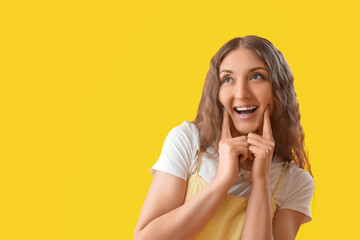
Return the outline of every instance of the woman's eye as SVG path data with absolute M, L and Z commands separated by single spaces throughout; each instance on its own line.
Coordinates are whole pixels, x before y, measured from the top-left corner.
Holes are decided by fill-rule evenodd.
M 230 82 L 231 78 L 229 77 L 225 77 L 222 81 L 223 83 L 227 83 Z
M 256 80 L 260 78 L 264 78 L 264 76 L 260 74 L 257 73 L 255 74 L 250 78 Z

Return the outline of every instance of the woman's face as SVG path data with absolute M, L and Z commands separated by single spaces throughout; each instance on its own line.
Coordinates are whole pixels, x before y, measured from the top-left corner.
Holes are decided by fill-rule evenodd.
M 267 106 L 270 105 L 270 113 L 273 113 L 274 103 L 268 71 L 266 70 L 266 66 L 258 56 L 251 49 L 239 48 L 231 51 L 223 60 L 219 68 L 220 78 L 219 101 L 225 107 L 231 117 L 235 129 L 231 129 L 234 135 L 246 135 L 250 132 L 255 132 L 259 134 L 262 134 L 263 115 Z

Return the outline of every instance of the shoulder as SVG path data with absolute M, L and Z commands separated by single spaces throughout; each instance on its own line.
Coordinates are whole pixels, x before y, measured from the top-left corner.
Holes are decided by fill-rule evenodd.
M 314 181 L 311 175 L 305 170 L 297 166 L 292 160 L 284 173 L 282 181 L 283 183 L 280 185 L 286 185 L 288 189 L 289 188 L 293 187 L 294 185 L 298 185 L 301 183 L 310 186 L 314 186 Z M 276 156 L 272 164 L 271 169 L 271 174 L 272 174 L 274 178 L 279 178 L 280 174 L 283 169 L 285 162 L 278 156 Z
M 291 161 L 288 168 L 285 172 L 281 183 L 281 187 L 279 190 L 279 195 L 277 196 L 279 201 L 279 209 L 291 209 L 303 213 L 307 216 L 305 222 L 310 221 L 311 217 L 310 205 L 314 191 L 314 181 L 312 177 L 308 172 L 303 169 L 298 167 L 293 161 Z
M 198 131 L 196 125 L 190 122 L 186 121 L 184 121 L 181 125 L 174 127 L 168 134 L 166 138 L 164 143 L 164 147 L 167 147 L 180 150 L 183 151 L 193 151 L 198 149 L 199 145 L 199 136 Z
M 307 191 L 312 194 L 312 193 L 314 189 L 314 181 L 312 176 L 305 170 L 297 166 L 294 162 L 295 161 L 291 161 L 282 178 L 281 183 L 281 188 L 284 195 L 285 192 L 285 195 L 289 197 L 289 195 L 294 194 L 297 192 L 302 192 Z M 279 162 L 273 165 L 275 165 L 276 172 L 279 173 L 283 167 L 281 166 L 284 166 L 284 162 L 281 163 Z
M 305 170 L 299 167 L 292 161 L 291 161 L 287 171 L 285 172 L 287 180 L 289 181 L 294 185 L 298 185 L 312 187 L 313 189 L 314 185 L 314 181 L 312 176 Z
M 176 176 L 185 180 L 186 180 L 190 172 L 196 157 L 199 146 L 199 141 L 198 132 L 195 124 L 185 121 L 180 125 L 173 128 L 168 134 L 164 142 L 162 150 L 159 159 L 151 169 L 150 171 L 153 175 L 155 170 L 162 171 Z
M 184 138 L 182 139 L 193 140 L 198 140 L 198 131 L 196 125 L 193 123 L 188 121 L 184 121 L 182 124 L 175 127 L 170 131 L 167 137 Z

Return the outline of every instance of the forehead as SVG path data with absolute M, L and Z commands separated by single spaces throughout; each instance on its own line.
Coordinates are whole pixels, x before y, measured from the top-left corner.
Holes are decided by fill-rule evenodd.
M 219 67 L 219 71 L 226 70 L 231 70 L 246 71 L 252 68 L 257 67 L 262 67 L 266 68 L 266 66 L 264 63 L 254 51 L 246 48 L 242 48 L 240 47 L 228 53 L 222 61 Z

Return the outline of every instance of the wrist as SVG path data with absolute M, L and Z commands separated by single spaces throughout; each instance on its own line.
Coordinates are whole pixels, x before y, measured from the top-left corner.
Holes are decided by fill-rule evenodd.
M 229 190 L 230 189 L 232 185 L 229 180 L 225 179 L 221 179 L 220 177 L 216 176 L 214 180 L 213 180 L 211 184 L 213 185 L 214 189 L 216 189 L 216 193 L 217 192 L 221 194 L 226 195 Z
M 270 190 L 270 183 L 269 179 L 257 179 L 253 181 L 252 182 L 252 187 L 253 189 L 256 188 L 267 190 L 271 191 Z

